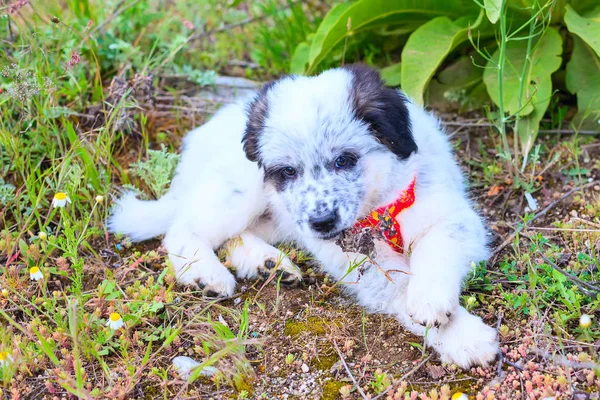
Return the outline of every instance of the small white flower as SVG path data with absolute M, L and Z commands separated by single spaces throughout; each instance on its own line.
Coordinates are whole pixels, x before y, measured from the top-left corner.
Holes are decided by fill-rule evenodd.
M 43 241 L 47 239 L 47 234 L 45 232 L 41 231 L 38 234 L 38 238 Z
M 585 329 L 586 328 L 590 327 L 592 325 L 592 321 L 590 316 L 586 314 L 582 314 L 584 315 L 581 315 L 579 322 L 580 327 Z
M 30 275 L 30 279 L 33 280 L 38 281 L 43 278 L 43 275 L 39 267 L 35 266 L 29 269 Z
M 13 361 L 15 360 L 13 358 L 8 352 L 4 351 L 0 351 L 0 367 L 7 365 Z
M 62 192 L 58 192 L 54 195 L 52 203 L 53 208 L 54 207 L 64 207 L 67 203 L 71 203 L 71 201 L 69 197 L 66 193 Z
M 109 319 L 107 322 L 107 326 L 114 330 L 117 330 L 124 326 L 124 323 L 122 318 L 120 314 L 115 312 L 114 312 L 110 314 Z
M 453 394 L 451 398 L 453 400 L 468 400 L 469 398 L 467 395 L 461 392 L 457 392 Z
M 99 195 L 95 197 L 95 201 L 98 203 L 102 203 L 104 199 L 105 198 L 101 195 Z

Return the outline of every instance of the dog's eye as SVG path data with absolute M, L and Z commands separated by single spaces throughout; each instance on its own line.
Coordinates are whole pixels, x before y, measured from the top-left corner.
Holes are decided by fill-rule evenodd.
M 339 156 L 335 161 L 335 167 L 339 169 L 347 168 L 347 167 L 351 166 L 352 160 L 350 157 L 346 156 Z
M 283 174 L 289 177 L 291 177 L 295 175 L 296 174 L 296 170 L 292 167 L 285 167 L 282 171 Z

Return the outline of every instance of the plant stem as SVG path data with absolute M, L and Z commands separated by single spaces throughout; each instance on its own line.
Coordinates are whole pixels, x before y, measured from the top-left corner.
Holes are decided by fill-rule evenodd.
M 499 47 L 498 70 L 498 91 L 499 97 L 498 104 L 499 120 L 498 127 L 501 136 L 506 157 L 510 157 L 510 149 L 507 138 L 506 131 L 506 120 L 503 97 L 504 93 L 503 87 L 504 79 L 504 72 L 506 61 L 506 48 L 508 37 L 507 39 L 506 24 L 506 0 L 502 0 L 500 8 L 500 15 L 499 19 L 500 25 L 500 40 Z M 510 173 L 513 174 L 512 162 L 511 162 L 510 158 L 508 164 Z

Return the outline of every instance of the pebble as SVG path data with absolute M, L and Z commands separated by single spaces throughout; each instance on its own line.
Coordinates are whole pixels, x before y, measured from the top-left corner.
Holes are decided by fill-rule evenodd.
M 187 379 L 191 376 L 191 371 L 198 366 L 202 364 L 201 363 L 189 357 L 183 356 L 176 356 L 172 361 L 173 366 L 179 375 L 182 379 Z M 207 376 L 211 376 L 215 375 L 219 371 L 215 367 L 207 366 L 201 370 L 200 375 Z
M 301 367 L 301 369 L 304 373 L 308 373 L 309 372 L 309 368 L 304 362 Z

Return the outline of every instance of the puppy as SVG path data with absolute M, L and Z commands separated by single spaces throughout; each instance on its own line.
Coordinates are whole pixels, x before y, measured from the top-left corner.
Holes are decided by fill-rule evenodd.
M 458 304 L 461 285 L 472 263 L 487 259 L 486 230 L 466 196 L 463 177 L 444 133 L 435 119 L 396 90 L 385 88 L 377 72 L 361 65 L 328 70 L 315 77 L 288 76 L 265 85 L 250 101 L 223 107 L 208 123 L 190 132 L 184 140 L 182 157 L 168 194 L 156 201 L 140 201 L 131 193 L 120 199 L 108 224 L 110 231 L 124 233 L 139 242 L 165 233 L 164 243 L 180 283 L 201 288 L 207 296 L 232 296 L 236 285 L 235 278 L 214 253 L 223 246 L 238 278 L 265 277 L 276 271 L 283 283 L 292 285 L 302 280 L 300 270 L 273 244 L 291 240 L 309 251 L 332 277 L 349 285 L 343 285 L 367 310 L 395 315 L 409 331 L 425 337 L 425 343 L 438 351 L 443 361 L 465 366 L 490 363 L 499 350 L 495 331 Z M 334 241 L 343 231 L 366 227 L 376 232 L 373 254 L 368 255 L 343 251 Z

